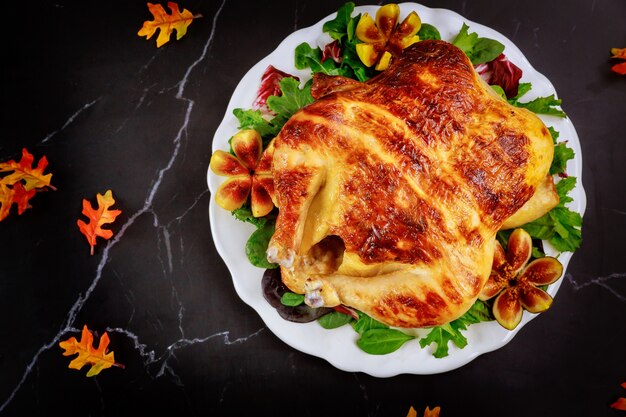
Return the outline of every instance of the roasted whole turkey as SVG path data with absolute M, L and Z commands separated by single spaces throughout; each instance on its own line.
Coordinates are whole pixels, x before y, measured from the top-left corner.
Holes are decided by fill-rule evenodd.
M 275 231 L 268 248 L 268 260 L 279 263 L 284 284 L 295 293 L 305 294 L 305 302 L 312 307 L 350 306 L 390 326 L 405 328 L 426 327 L 448 323 L 464 314 L 475 302 L 491 271 L 496 232 L 504 227 L 512 228 L 541 216 L 559 202 L 549 170 L 553 155 L 553 141 L 544 123 L 532 112 L 507 104 L 477 74 L 463 51 L 445 41 L 421 41 L 405 49 L 386 71 L 365 82 L 315 74 L 311 91 L 316 100 L 293 115 L 273 142 L 272 170 L 275 202 L 279 210 Z

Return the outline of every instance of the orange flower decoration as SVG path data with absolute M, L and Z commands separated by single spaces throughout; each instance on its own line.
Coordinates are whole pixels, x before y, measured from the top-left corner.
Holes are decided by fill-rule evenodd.
M 524 309 L 532 313 L 539 313 L 545 311 L 551 306 L 553 299 L 548 293 L 538 287 L 554 283 L 559 279 L 563 271 L 563 266 L 556 258 L 547 256 L 536 259 L 529 263 L 532 251 L 532 240 L 530 236 L 525 230 L 518 228 L 513 231 L 509 237 L 506 254 L 499 242 L 496 242 L 491 274 L 487 282 L 480 293 L 479 298 L 484 301 L 497 296 L 493 304 L 493 314 L 497 321 L 508 330 L 512 330 L 520 323 Z
M 421 20 L 414 10 L 398 25 L 400 10 L 398 5 L 393 3 L 382 6 L 377 10 L 375 22 L 368 13 L 363 13 L 357 25 L 356 32 L 357 38 L 363 42 L 356 45 L 356 50 L 359 57 L 364 64 L 369 67 L 376 64 L 375 69 L 381 71 L 387 68 L 392 58 L 400 55 L 405 48 L 419 41 L 417 34 L 421 26 Z
M 241 207 L 250 199 L 253 217 L 261 217 L 266 215 L 274 209 L 273 194 L 273 180 L 271 172 L 271 163 L 273 152 L 273 140 L 263 152 L 262 138 L 253 128 L 240 131 L 232 137 L 230 142 L 234 155 L 221 150 L 215 151 L 210 160 L 210 168 L 217 175 L 228 177 L 220 186 L 216 192 L 215 197 L 216 203 L 225 210 L 232 211 Z

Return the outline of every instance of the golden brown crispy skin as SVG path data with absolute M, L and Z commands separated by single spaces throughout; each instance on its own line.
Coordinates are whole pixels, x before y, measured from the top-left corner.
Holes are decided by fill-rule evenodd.
M 496 231 L 529 200 L 548 172 L 553 155 L 553 142 L 544 124 L 532 112 L 512 106 L 497 96 L 477 75 L 463 51 L 444 41 L 421 41 L 407 48 L 388 70 L 364 83 L 339 77 L 315 76 L 312 92 L 317 100 L 294 115 L 275 139 L 272 166 L 276 202 L 279 209 L 276 230 L 268 249 L 268 259 L 281 265 L 283 281 L 294 292 L 305 294 L 306 303 L 313 306 L 347 305 L 389 325 L 400 327 L 423 327 L 444 324 L 463 315 L 475 301 L 490 272 Z

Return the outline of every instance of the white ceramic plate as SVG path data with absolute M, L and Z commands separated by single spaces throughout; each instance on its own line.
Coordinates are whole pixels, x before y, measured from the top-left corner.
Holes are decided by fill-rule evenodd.
M 525 311 L 522 322 L 512 331 L 507 331 L 494 321 L 471 325 L 464 333 L 468 340 L 468 345 L 460 350 L 450 342 L 448 357 L 437 359 L 432 354 L 434 345 L 421 349 L 417 339 L 409 341 L 396 351 L 385 355 L 371 355 L 363 352 L 356 345 L 357 333 L 348 325 L 332 330 L 323 329 L 317 322 L 302 324 L 283 320 L 263 297 L 260 283 L 264 270 L 251 265 L 245 256 L 244 245 L 255 227 L 237 220 L 227 211 L 217 206 L 212 197 L 210 205 L 210 220 L 212 233 L 216 248 L 232 275 L 234 286 L 241 299 L 256 310 L 270 330 L 288 345 L 300 351 L 325 359 L 337 368 L 352 372 L 359 371 L 378 377 L 389 377 L 401 374 L 432 374 L 445 372 L 463 366 L 478 356 L 502 347 L 512 339 L 520 329 L 535 316 Z M 226 110 L 225 115 L 214 136 L 212 150 L 228 150 L 228 139 L 238 131 L 238 122 L 232 113 L 235 108 L 251 108 L 264 71 L 270 64 L 281 70 L 299 77 L 302 83 L 311 77 L 309 71 L 299 71 L 294 66 L 294 50 L 301 42 L 307 42 L 313 47 L 322 46 L 330 40 L 322 32 L 322 24 L 337 15 L 333 13 L 313 26 L 296 31 L 282 41 L 275 50 L 250 69 L 237 86 Z M 465 22 L 469 27 L 469 31 L 502 42 L 505 46 L 504 52 L 510 60 L 523 70 L 522 82 L 532 82 L 532 90 L 524 96 L 523 101 L 529 101 L 539 96 L 557 95 L 555 89 L 547 78 L 535 70 L 516 46 L 501 34 L 478 23 L 473 22 L 450 10 L 429 8 L 416 3 L 399 3 L 402 18 L 415 9 L 423 22 L 434 25 L 440 32 L 442 39 L 451 41 Z M 568 162 L 567 173 L 578 178 L 577 186 L 570 194 L 574 200 L 568 207 L 582 215 L 586 205 L 585 194 L 581 184 L 582 162 L 580 144 L 574 127 L 570 120 L 551 116 L 540 116 L 545 123 L 560 132 L 560 140 L 566 140 L 577 156 Z M 208 170 L 207 181 L 212 195 L 224 179 Z M 357 6 L 352 16 L 365 11 L 374 16 L 379 6 Z M 555 296 L 563 279 L 548 287 L 548 292 L 558 301 Z M 568 252 L 558 256 L 565 269 L 572 254 Z M 546 253 L 555 254 L 547 245 Z

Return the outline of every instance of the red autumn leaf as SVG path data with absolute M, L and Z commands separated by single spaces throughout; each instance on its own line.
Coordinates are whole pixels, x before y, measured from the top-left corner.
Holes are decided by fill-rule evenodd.
M 35 189 L 29 190 L 31 191 L 26 190 L 24 186 L 20 183 L 16 183 L 13 187 L 13 201 L 17 204 L 18 208 L 18 214 L 22 214 L 26 209 L 31 207 L 29 201 L 36 193 Z
M 623 411 L 626 411 L 626 398 L 622 397 L 620 397 L 612 404 L 611 405 L 612 408 Z M 624 382 L 620 385 L 625 389 L 626 389 L 626 382 Z
M 611 59 L 617 59 L 626 60 L 626 48 L 611 48 L 611 55 L 612 53 Z M 612 71 L 621 75 L 626 75 L 626 61 L 612 65 L 611 69 Z
M 86 237 L 91 247 L 90 255 L 93 255 L 97 237 L 101 237 L 108 240 L 113 236 L 113 232 L 108 229 L 103 229 L 102 226 L 113 222 L 118 215 L 121 214 L 121 210 L 112 210 L 108 209 L 115 203 L 111 190 L 107 190 L 104 195 L 97 194 L 97 207 L 95 210 L 87 199 L 83 199 L 83 209 L 82 213 L 90 219 L 90 223 L 86 223 L 82 220 L 77 220 L 77 224 L 80 230 Z
M 153 16 L 154 20 L 144 22 L 142 28 L 136 33 L 140 36 L 145 36 L 148 41 L 158 29 L 160 31 L 156 41 L 157 47 L 161 47 L 165 43 L 169 42 L 173 29 L 177 34 L 176 39 L 179 40 L 186 34 L 187 28 L 192 22 L 196 18 L 202 17 L 202 15 L 193 15 L 189 10 L 185 9 L 181 12 L 177 3 L 168 1 L 167 5 L 172 14 L 168 14 L 161 4 L 153 4 L 148 2 L 147 5 L 149 10 Z
M 80 342 L 74 336 L 58 344 L 64 350 L 63 355 L 68 356 L 78 354 L 78 356 L 71 361 L 68 368 L 79 370 L 86 365 L 92 366 L 85 376 L 90 377 L 99 374 L 102 370 L 114 366 L 124 368 L 124 366 L 115 362 L 114 356 L 114 352 L 108 352 L 109 338 L 108 334 L 104 332 L 99 341 L 98 348 L 94 348 L 93 343 L 94 339 L 86 324 L 83 326 Z
M 28 152 L 26 148 L 22 149 L 22 159 L 18 162 L 12 160 L 0 163 L 0 172 L 10 173 L 0 177 L 0 222 L 9 215 L 11 207 L 14 202 L 18 207 L 18 214 L 22 214 L 26 209 L 31 207 L 29 201 L 37 192 L 49 189 L 56 190 L 56 188 L 50 184 L 52 174 L 43 174 L 48 163 L 45 155 L 40 159 L 36 167 L 32 167 L 34 160 L 33 155 Z

